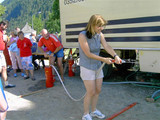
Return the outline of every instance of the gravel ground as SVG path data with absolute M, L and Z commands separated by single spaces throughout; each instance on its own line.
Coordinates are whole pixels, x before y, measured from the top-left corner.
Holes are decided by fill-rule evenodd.
M 18 77 L 13 77 L 13 71 L 9 72 L 10 77 L 8 77 L 10 83 L 17 85 L 15 88 L 5 89 L 5 91 L 9 104 L 9 108 L 7 116 L 7 120 L 81 120 L 83 112 L 83 100 L 76 102 L 72 101 L 66 94 L 64 90 L 57 77 L 56 76 L 56 81 L 54 87 L 46 89 L 45 84 L 45 78 L 44 69 L 40 68 L 42 69 L 35 71 L 36 81 L 32 81 L 31 79 L 25 80 L 20 76 L 20 72 Z M 114 114 L 118 112 L 122 109 L 135 102 L 139 102 L 135 106 L 122 114 L 113 119 L 115 120 L 160 120 L 160 115 L 158 111 L 160 111 L 160 102 L 158 99 L 155 103 L 146 102 L 145 99 L 147 96 L 151 96 L 156 89 L 150 88 L 139 87 L 128 84 L 113 85 L 103 84 L 101 93 L 99 98 L 99 102 L 97 106 L 104 114 L 106 114 L 107 118 Z M 75 98 L 79 98 L 85 94 L 85 89 L 83 83 L 78 74 L 73 77 L 69 77 L 65 73 L 65 85 L 71 95 Z M 104 80 L 107 81 L 115 81 L 115 79 L 120 80 L 124 80 L 124 78 L 119 75 L 114 74 L 111 78 Z M 27 94 L 37 90 L 41 90 L 40 92 L 27 96 L 20 98 L 19 95 L 27 95 Z M 97 120 L 99 119 L 93 118 L 93 120 Z

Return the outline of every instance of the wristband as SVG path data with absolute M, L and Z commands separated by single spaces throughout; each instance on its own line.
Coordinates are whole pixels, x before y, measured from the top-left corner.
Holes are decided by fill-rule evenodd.
M 116 56 L 118 56 L 116 53 L 113 58 L 115 59 Z

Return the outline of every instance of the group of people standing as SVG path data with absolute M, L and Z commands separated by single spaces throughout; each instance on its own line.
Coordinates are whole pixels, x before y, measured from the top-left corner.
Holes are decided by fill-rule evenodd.
M 23 69 L 22 66 L 20 57 L 19 50 L 17 46 L 17 42 L 19 38 L 18 37 L 18 31 L 17 30 L 13 30 L 12 32 L 11 30 L 11 37 L 8 43 L 7 42 L 7 46 L 9 46 L 10 56 L 12 63 L 12 67 L 14 71 L 14 77 L 17 77 L 17 69 L 19 68 L 21 71 L 21 76 L 24 77 Z
M 9 57 L 5 58 L 5 57 L 3 52 L 7 46 L 10 46 L 8 49 L 9 49 L 10 57 L 12 62 L 12 66 L 14 71 L 14 77 L 18 77 L 17 76 L 16 72 L 18 68 L 19 67 L 21 70 L 21 76 L 27 79 L 28 76 L 25 76 L 27 75 L 27 71 L 32 69 L 33 67 L 33 65 L 26 63 L 25 60 L 28 61 L 27 57 L 32 56 L 31 49 L 32 44 L 27 44 L 30 43 L 31 43 L 30 40 L 25 43 L 25 41 L 23 44 L 22 40 L 26 41 L 25 40 L 24 35 L 22 31 L 19 31 L 15 30 L 11 32 L 11 39 L 8 41 L 5 40 L 3 31 L 5 31 L 5 28 L 6 30 L 8 25 L 7 22 L 2 21 L 1 23 L 0 21 L 0 72 L 2 77 L 4 81 L 4 88 L 12 88 L 16 86 L 8 83 L 7 74 L 7 69 L 6 60 Z M 8 106 L 8 104 L 4 93 L 2 83 L 0 78 L 0 118 L 1 120 L 5 120 L 7 112 Z M 32 75 L 32 80 L 36 80 L 35 79 L 33 76 L 33 72 Z M 23 72 L 24 69 L 26 73 L 26 75 Z M 19 66 L 17 68 L 17 63 L 18 65 Z M 29 66 L 29 70 L 28 68 Z M 7 45 L 6 44 L 7 42 Z
M 98 75 L 97 76 L 97 71 L 101 66 L 101 62 L 103 62 L 107 64 L 113 64 L 112 59 L 115 59 L 115 63 L 120 64 L 121 64 L 121 60 L 119 57 L 112 48 L 106 41 L 104 36 L 102 32 L 101 32 L 104 28 L 108 22 L 100 15 L 95 14 L 97 15 L 92 15 L 85 29 L 79 35 L 78 40 L 79 44 L 80 62 L 80 76 L 82 79 L 84 83 L 87 92 L 86 93 L 84 100 L 84 115 L 82 116 L 82 120 L 92 120 L 92 117 L 97 117 L 101 119 L 105 119 L 105 115 L 97 109 L 97 104 L 102 85 L 103 79 L 103 73 L 102 69 Z M 60 42 L 55 35 L 51 35 L 46 29 L 43 29 L 41 33 L 42 35 L 38 43 L 39 49 L 44 55 L 45 57 L 49 57 L 49 60 L 50 64 L 54 65 L 55 59 L 57 56 L 57 61 L 62 79 L 64 82 L 63 72 L 62 59 L 64 55 L 63 54 L 63 46 Z M 20 53 L 21 63 L 23 67 L 22 74 L 24 69 L 26 70 L 26 74 L 25 78 L 28 79 L 29 75 L 28 70 L 30 71 L 32 78 L 32 80 L 35 80 L 33 73 L 32 57 L 32 53 L 31 50 L 32 44 L 30 40 L 24 37 L 24 33 L 21 31 L 19 32 L 18 33 L 18 38 L 14 37 L 12 41 L 10 41 L 14 43 L 13 41 L 17 41 L 17 47 L 20 49 Z M 3 30 L 7 27 L 2 21 L 0 24 L 0 45 L 1 43 L 0 52 L 0 69 L 2 74 L 6 74 L 7 73 L 2 71 L 6 71 L 6 64 L 1 63 L 5 63 L 3 57 L 3 50 L 5 46 L 3 44 L 4 44 L 2 36 L 3 34 Z M 8 107 L 4 94 L 2 99 L 0 96 L 0 115 L 2 120 L 4 120 Z M 101 46 L 101 44 L 104 48 L 113 58 L 107 58 L 99 56 Z M 43 49 L 44 44 L 47 49 L 47 51 Z M 3 94 L 3 90 L 1 88 L 0 95 Z M 90 110 L 90 105 L 91 107 L 91 113 L 89 112 Z M 16 69 L 16 66 L 12 68 Z M 7 81 L 7 78 L 3 79 Z M 5 104 L 3 103 L 1 102 L 5 102 Z
M 0 23 L 0 72 L 2 77 L 4 81 L 4 88 L 12 88 L 16 86 L 8 83 L 7 74 L 7 70 L 6 59 L 3 52 L 4 52 L 4 49 L 8 46 L 8 51 L 9 49 L 10 56 L 12 63 L 12 67 L 14 71 L 14 77 L 16 77 L 18 76 L 17 71 L 18 67 L 21 71 L 21 76 L 25 78 L 23 79 L 28 79 L 30 78 L 29 71 L 31 75 L 31 78 L 33 81 L 37 79 L 35 78 L 34 73 L 34 67 L 32 63 L 32 43 L 36 41 L 32 41 L 32 39 L 27 39 L 29 38 L 25 37 L 23 32 L 21 31 L 16 29 L 11 32 L 11 37 L 9 41 L 7 41 L 7 46 L 5 44 L 3 31 L 7 28 L 7 23 L 3 21 L 1 22 Z M 39 48 L 42 53 L 44 53 L 45 58 L 46 57 L 49 57 L 50 64 L 52 64 L 53 65 L 55 61 L 55 57 L 57 57 L 57 61 L 60 71 L 62 79 L 64 80 L 63 73 L 62 59 L 63 57 L 63 47 L 62 45 L 56 36 L 56 35 L 49 34 L 49 32 L 45 29 L 43 29 L 41 33 L 41 36 L 38 43 Z M 8 104 L 4 93 L 3 86 L 3 85 L 0 78 L 0 120 L 5 120 L 7 112 L 8 106 Z M 46 50 L 42 49 L 44 45 L 45 45 Z M 50 54 L 46 54 L 46 52 L 48 53 Z M 24 72 L 25 70 L 25 74 Z

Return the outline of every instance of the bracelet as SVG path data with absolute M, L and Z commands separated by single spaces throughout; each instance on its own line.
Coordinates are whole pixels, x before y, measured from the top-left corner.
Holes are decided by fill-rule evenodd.
M 115 59 L 116 56 L 118 56 L 116 53 L 113 58 Z

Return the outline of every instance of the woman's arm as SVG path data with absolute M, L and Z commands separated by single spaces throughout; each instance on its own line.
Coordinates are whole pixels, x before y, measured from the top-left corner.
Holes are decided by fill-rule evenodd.
M 81 48 L 87 57 L 91 58 L 92 59 L 98 60 L 104 62 L 108 64 L 112 64 L 111 59 L 112 58 L 105 58 L 94 54 L 90 52 L 90 51 L 86 37 L 82 34 L 80 34 L 78 38 L 79 43 L 81 47 Z
M 107 52 L 115 59 L 115 63 L 120 64 L 121 64 L 121 60 L 114 50 L 113 49 L 106 41 L 103 34 L 101 32 L 101 43 L 104 48 L 106 51 Z
M 7 46 L 9 46 L 13 43 L 17 41 L 15 40 L 8 39 L 10 40 L 7 42 Z M 11 41 L 12 41 L 12 42 L 11 43 Z

